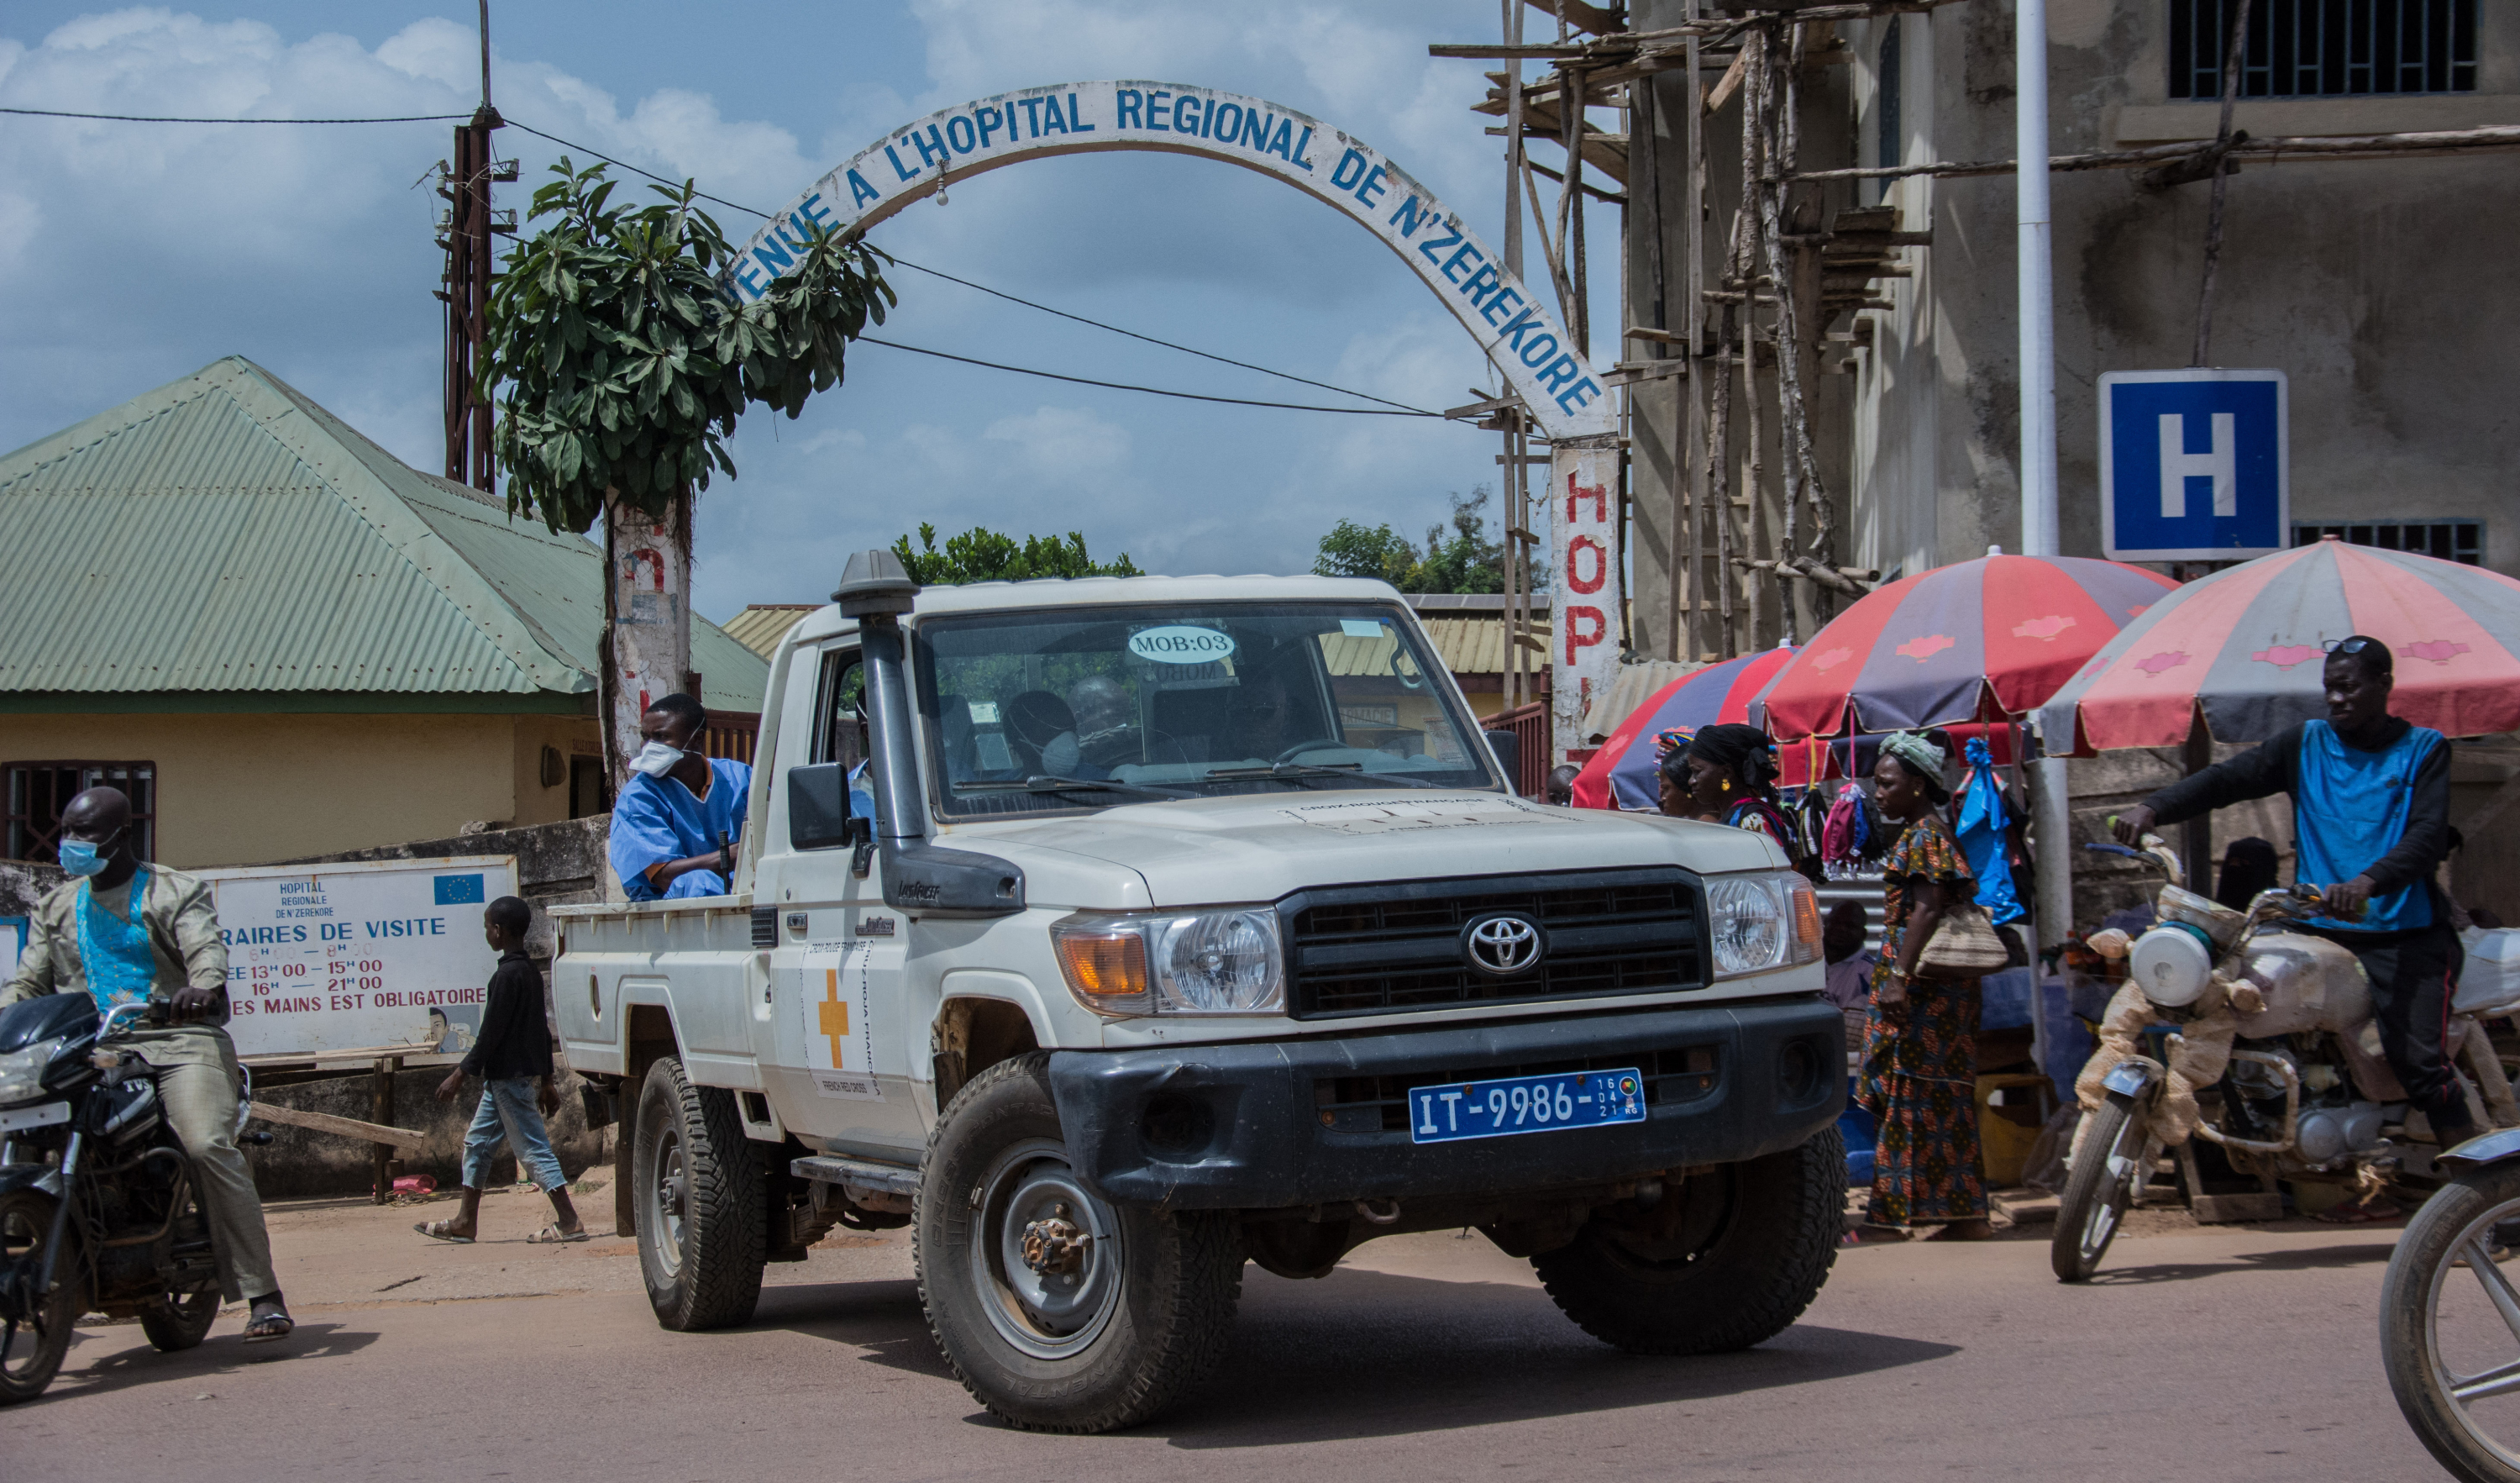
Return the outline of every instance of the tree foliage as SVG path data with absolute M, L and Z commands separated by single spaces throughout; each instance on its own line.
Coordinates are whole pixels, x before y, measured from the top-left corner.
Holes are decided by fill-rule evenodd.
M 978 526 L 947 539 L 939 551 L 933 524 L 922 522 L 918 530 L 922 549 L 914 552 L 907 534 L 898 538 L 892 548 L 913 579 L 923 586 L 954 585 L 996 580 L 1146 575 L 1124 552 L 1107 564 L 1093 562 L 1081 533 L 1071 531 L 1064 537 L 1026 536 L 1019 545 L 1013 538 Z
M 1423 552 L 1386 523 L 1372 528 L 1343 518 L 1321 540 L 1314 569 L 1316 575 L 1379 579 L 1406 593 L 1500 593 L 1505 589 L 1501 543 L 1488 538 L 1484 511 L 1492 496 L 1483 485 L 1467 498 L 1452 494 L 1449 519 L 1428 528 Z
M 663 517 L 679 497 L 706 487 L 712 471 L 736 473 L 722 444 L 744 406 L 761 402 L 797 417 L 806 398 L 843 380 L 845 342 L 898 299 L 880 273 L 881 252 L 810 224 L 797 264 L 753 304 L 738 305 L 717 276 L 735 255 L 714 220 L 694 206 L 694 186 L 651 188 L 661 200 L 636 209 L 609 203 L 615 186 L 600 163 L 578 171 L 564 157 L 532 199 L 528 220 L 551 222 L 509 255 L 486 307 L 488 339 L 478 377 L 485 399 L 504 383 L 493 433 L 493 452 L 507 472 L 510 510 L 539 515 L 550 528 L 584 532 L 603 515 L 608 493 L 652 516 Z

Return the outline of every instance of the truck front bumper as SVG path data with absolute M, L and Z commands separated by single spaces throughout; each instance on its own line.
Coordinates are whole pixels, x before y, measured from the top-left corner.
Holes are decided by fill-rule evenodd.
M 1049 1062 L 1054 1093 L 1076 1171 L 1108 1199 L 1175 1208 L 1278 1208 L 1372 1198 L 1474 1195 L 1612 1182 L 1684 1166 L 1740 1161 L 1796 1146 L 1832 1122 L 1844 1105 L 1843 1020 L 1838 1009 L 1813 995 L 1781 1001 L 1701 1006 L 1313 1039 L 1110 1052 L 1057 1051 Z M 1409 1088 L 1527 1074 L 1632 1067 L 1642 1072 L 1648 1090 L 1645 1121 L 1449 1143 L 1414 1144 L 1407 1111 Z

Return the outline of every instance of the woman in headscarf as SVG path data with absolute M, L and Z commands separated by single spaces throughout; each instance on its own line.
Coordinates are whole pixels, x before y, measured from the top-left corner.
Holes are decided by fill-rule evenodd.
M 1949 908 L 1973 899 L 1975 884 L 1958 844 L 1941 811 L 1951 801 L 1948 743 L 1939 733 L 1900 732 L 1884 737 L 1874 777 L 1876 806 L 1885 818 L 1904 828 L 1886 857 L 1884 948 L 1874 979 L 1859 1100 L 1879 1125 L 1869 1222 L 1888 1227 L 1941 1226 L 1932 1239 L 1981 1239 L 1992 1236 L 1979 1170 L 1974 1033 L 1979 1017 L 1979 981 L 1932 981 L 1914 977 L 1916 960 Z
M 1661 733 L 1658 737 L 1660 811 L 1669 816 L 1696 819 L 1760 832 L 1775 840 L 1798 869 L 1805 868 L 1797 834 L 1774 796 L 1778 766 L 1772 741 L 1758 727 L 1726 723 Z

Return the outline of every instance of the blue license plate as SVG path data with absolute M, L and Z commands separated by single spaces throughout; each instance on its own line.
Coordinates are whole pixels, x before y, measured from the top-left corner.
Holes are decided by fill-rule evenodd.
M 1645 1107 L 1640 1071 L 1627 1069 L 1529 1076 L 1414 1088 L 1409 1094 L 1414 1143 L 1423 1144 L 1515 1135 L 1645 1120 Z

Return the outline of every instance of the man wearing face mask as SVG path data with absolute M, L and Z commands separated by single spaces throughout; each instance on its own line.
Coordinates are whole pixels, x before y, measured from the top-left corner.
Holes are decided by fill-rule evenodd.
M 117 789 L 99 786 L 80 793 L 63 810 L 58 859 L 72 879 L 44 896 L 29 919 L 25 948 L 16 972 L 0 992 L 0 1006 L 52 993 L 88 994 L 102 1012 L 118 1005 L 158 1001 L 167 1005 L 168 1025 L 132 1029 L 126 1045 L 154 1073 L 170 1127 L 192 1161 L 227 1301 L 248 1301 L 248 1342 L 279 1339 L 293 1327 L 274 1275 L 263 1214 L 250 1170 L 236 1144 L 242 1079 L 232 1044 L 222 1028 L 230 1013 L 226 990 L 228 965 L 209 888 L 198 878 L 138 860 L 133 847 L 129 799 Z
M 646 744 L 632 762 L 633 774 L 618 793 L 611 819 L 608 858 L 627 897 L 635 902 L 728 895 L 747 803 L 752 769 L 745 763 L 709 757 L 693 748 L 705 725 L 705 708 L 689 695 L 673 694 L 657 699 L 642 717 L 641 734 Z

